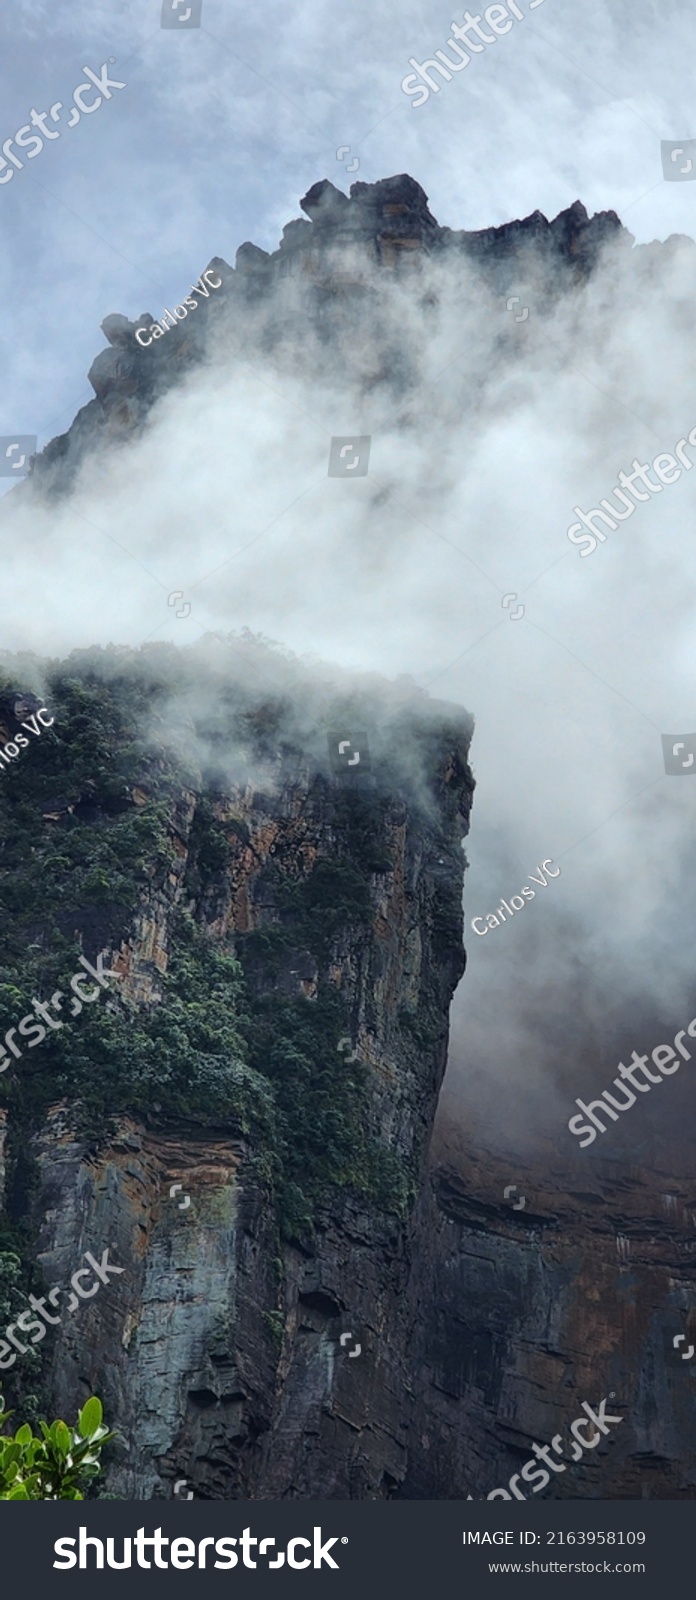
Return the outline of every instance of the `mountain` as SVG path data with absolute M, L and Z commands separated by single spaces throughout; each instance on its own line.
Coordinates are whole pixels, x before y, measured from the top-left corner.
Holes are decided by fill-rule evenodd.
M 581 1174 L 541 1137 L 522 1158 L 509 1131 L 483 1135 L 441 1108 L 452 998 L 463 974 L 462 890 L 473 790 L 470 712 L 428 696 L 410 679 L 341 672 L 246 632 L 210 634 L 191 650 L 158 644 L 78 650 L 63 661 L 0 654 L 0 746 L 11 751 L 0 773 L 2 938 L 0 988 L 6 1025 L 2 1078 L 0 1313 L 15 1338 L 0 1344 L 0 1372 L 10 1403 L 69 1416 L 94 1391 L 124 1441 L 111 1450 L 106 1492 L 138 1500 L 191 1493 L 206 1498 L 478 1498 L 509 1485 L 534 1450 L 564 1439 L 586 1404 L 622 1418 L 575 1458 L 560 1443 L 548 1497 L 693 1497 L 692 1403 L 673 1343 L 676 1328 L 693 1338 L 689 1182 L 673 1174 L 594 1155 Z M 216 256 L 199 281 L 210 288 L 155 338 L 153 316 L 105 318 L 107 345 L 89 371 L 96 397 L 40 455 L 9 501 L 23 507 L 66 499 L 81 473 L 143 433 L 158 404 L 213 359 L 241 365 L 259 351 L 324 383 L 340 365 L 354 393 L 387 393 L 405 430 L 416 428 L 408 318 L 427 328 L 443 287 L 510 304 L 499 350 L 515 375 L 523 372 L 515 327 L 533 290 L 548 308 L 591 289 L 599 266 L 650 284 L 674 245 L 637 247 L 612 211 L 590 218 L 582 205 L 472 233 L 439 226 L 418 183 L 404 174 L 342 193 L 325 181 L 312 186 L 273 254 L 242 244 L 233 269 Z M 29 1294 L 42 1301 L 55 1289 L 48 1334 L 16 1324 Z M 19 1025 L 36 1003 L 54 1010 L 32 1041 Z M 43 705 L 54 722 L 19 746 L 15 738 Z M 112 1267 L 80 1297 L 85 1259 L 102 1264 Z
M 171 308 L 166 333 L 151 339 L 156 320 L 148 311 L 134 323 L 120 313 L 107 316 L 101 326 L 109 345 L 95 359 L 88 375 L 96 397 L 79 412 L 67 433 L 56 438 L 34 459 L 30 485 L 52 495 L 69 488 L 85 456 L 123 441 L 143 427 L 154 403 L 222 343 L 230 360 L 269 350 L 295 364 L 298 344 L 310 348 L 315 376 L 322 376 L 322 350 L 340 353 L 348 373 L 360 374 L 373 329 L 385 334 L 375 285 L 382 279 L 389 289 L 397 277 L 419 301 L 419 272 L 427 261 L 444 273 L 472 271 L 482 277 L 489 292 L 518 295 L 529 275 L 553 298 L 587 281 L 605 245 L 630 253 L 633 240 L 612 211 L 590 217 L 578 201 L 550 223 L 538 212 L 523 220 L 475 232 L 440 227 L 431 215 L 423 188 L 406 174 L 373 183 L 354 182 L 348 197 L 325 179 L 315 184 L 300 202 L 305 217 L 286 224 L 279 249 L 269 254 L 248 241 L 238 249 L 234 269 L 216 256 L 201 275 L 195 310 L 183 303 Z M 377 376 L 394 384 L 402 396 L 408 389 L 408 354 L 399 343 L 380 363 Z M 372 385 L 376 375 L 367 368 L 363 380 Z M 649 255 L 651 247 L 639 247 L 636 256 Z M 353 338 L 356 323 L 364 339 Z M 153 341 L 144 347 L 138 334 Z

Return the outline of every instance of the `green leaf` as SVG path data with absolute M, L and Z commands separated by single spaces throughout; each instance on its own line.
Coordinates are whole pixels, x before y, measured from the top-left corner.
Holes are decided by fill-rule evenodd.
M 78 1484 L 86 1484 L 99 1476 L 101 1446 L 116 1436 L 102 1422 L 102 1404 L 94 1397 L 87 1402 L 78 1419 L 79 1427 L 68 1427 L 64 1421 L 56 1419 L 49 1428 L 45 1421 L 38 1421 L 43 1437 L 33 1434 L 30 1425 L 25 1424 L 17 1430 L 16 1437 L 0 1436 L 0 1502 L 13 1498 L 24 1500 L 83 1500 L 83 1493 Z
M 70 1449 L 71 1441 L 70 1431 L 65 1423 L 61 1421 L 56 1421 L 53 1425 L 51 1430 L 53 1441 L 60 1456 L 64 1459 L 66 1458 Z
M 78 1428 L 80 1435 L 84 1438 L 91 1438 L 98 1430 L 102 1422 L 103 1410 L 101 1402 L 96 1396 L 92 1396 L 84 1405 L 78 1416 Z

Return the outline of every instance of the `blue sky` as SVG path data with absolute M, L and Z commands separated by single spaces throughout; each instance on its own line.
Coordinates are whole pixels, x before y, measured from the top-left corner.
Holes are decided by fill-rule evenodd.
M 640 241 L 696 230 L 692 184 L 665 184 L 660 173 L 659 140 L 695 134 L 692 79 L 696 16 L 685 0 L 662 12 L 656 3 L 547 0 L 415 111 L 400 86 L 412 55 L 421 61 L 446 44 L 455 11 L 444 4 L 362 0 L 341 10 L 323 0 L 250 8 L 220 0 L 202 0 L 201 28 L 162 29 L 160 0 L 113 0 L 113 4 L 19 0 L 0 17 L 3 140 L 59 99 L 67 106 L 87 64 L 97 71 L 114 54 L 113 73 L 128 85 L 71 130 L 61 123 L 60 134 L 2 188 L 2 353 L 5 375 L 0 432 L 38 433 L 40 446 L 67 426 L 78 406 L 92 396 L 85 372 L 103 343 L 99 322 L 111 310 L 134 315 L 172 303 L 215 253 L 230 261 L 245 238 L 272 249 L 309 185 L 324 175 L 343 185 L 407 170 L 424 186 L 437 219 L 453 227 L 484 227 L 540 209 L 551 217 L 579 196 L 590 210 L 615 208 Z M 347 177 L 344 167 L 356 158 L 361 166 Z M 337 161 L 336 150 L 347 144 L 351 153 Z

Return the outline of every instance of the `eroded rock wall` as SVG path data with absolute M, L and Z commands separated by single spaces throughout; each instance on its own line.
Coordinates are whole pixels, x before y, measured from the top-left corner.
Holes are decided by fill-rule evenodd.
M 461 939 L 462 839 L 467 829 L 473 784 L 466 760 L 471 724 L 432 712 L 411 715 L 431 751 L 420 796 L 394 771 L 353 784 L 318 773 L 312 761 L 287 748 L 255 780 L 208 794 L 186 788 L 170 796 L 173 866 L 153 877 L 126 938 L 104 955 L 120 1003 L 151 1010 L 162 1004 L 172 921 L 180 905 L 213 940 L 235 947 L 245 968 L 250 1007 L 293 1001 L 314 1009 L 329 989 L 340 997 L 351 1034 L 326 1046 L 357 1054 L 368 1075 L 366 1138 L 376 1137 L 406 1177 L 397 1201 L 326 1190 L 312 1231 L 281 1237 L 265 1150 L 245 1130 L 215 1123 L 214 1104 L 205 1129 L 173 1123 L 155 1087 L 146 1118 L 121 1113 L 107 1138 L 89 1142 L 70 1103 L 55 1104 L 31 1140 L 37 1171 L 29 1218 L 41 1290 L 58 1286 L 60 1320 L 46 1342 L 48 1391 L 56 1414 L 72 1415 L 87 1393 L 97 1391 L 123 1440 L 113 1453 L 107 1489 L 131 1499 L 193 1492 L 206 1498 L 391 1495 L 407 1474 L 413 1404 L 408 1371 L 409 1297 L 413 1295 L 412 1224 L 446 1060 L 450 999 L 464 965 Z M 314 881 L 318 863 L 350 862 L 356 820 L 366 796 L 379 801 L 382 826 L 365 916 L 346 917 L 325 946 L 308 947 L 303 885 Z M 197 812 L 204 806 L 230 851 L 224 871 L 203 873 L 197 858 Z M 105 1250 L 118 1272 L 79 1305 L 69 1283 L 86 1252 L 101 1262 Z M 261 937 L 282 932 L 281 952 Z

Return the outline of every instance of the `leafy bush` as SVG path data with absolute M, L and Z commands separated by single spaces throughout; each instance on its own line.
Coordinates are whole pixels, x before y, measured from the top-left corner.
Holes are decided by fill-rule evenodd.
M 358 1060 L 352 1061 L 336 1049 L 341 1035 L 349 1031 L 342 997 L 331 990 L 319 995 L 310 1007 L 305 1000 L 279 996 L 258 999 L 244 1024 L 251 1066 L 265 1075 L 272 1085 L 275 1109 L 275 1146 L 278 1160 L 277 1201 L 281 1231 L 286 1238 L 301 1238 L 311 1232 L 318 1208 L 326 1205 L 335 1191 L 346 1190 L 373 1200 L 382 1209 L 400 1213 L 404 1203 L 406 1176 L 398 1159 L 377 1139 L 369 1121 L 370 1097 L 367 1068 Z
M 83 1500 L 82 1490 L 100 1473 L 100 1453 L 105 1444 L 115 1437 L 102 1422 L 102 1404 L 94 1395 L 85 1404 L 79 1413 L 76 1427 L 71 1429 L 65 1422 L 56 1419 L 50 1427 L 45 1421 L 40 1421 L 41 1436 L 34 1435 L 29 1425 L 24 1423 L 14 1435 L 0 1435 L 0 1500 Z M 4 1401 L 0 1395 L 0 1414 L 4 1409 Z

